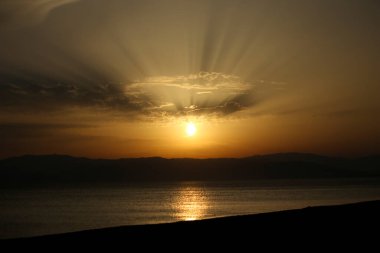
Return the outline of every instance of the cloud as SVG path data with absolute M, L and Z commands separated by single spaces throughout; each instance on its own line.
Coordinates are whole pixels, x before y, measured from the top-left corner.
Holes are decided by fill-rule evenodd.
M 131 102 L 140 105 L 149 100 L 152 106 L 145 107 L 144 110 L 148 115 L 167 115 L 176 116 L 212 114 L 221 116 L 233 113 L 241 110 L 254 104 L 253 97 L 255 86 L 244 82 L 236 76 L 213 72 L 199 72 L 201 73 L 184 76 L 162 76 L 150 77 L 143 80 L 126 86 L 124 94 L 129 97 Z
M 42 21 L 51 11 L 59 7 L 69 3 L 75 2 L 78 0 L 32 0 L 34 1 L 26 0 L 2 0 L 0 3 L 0 27 L 5 28 L 17 28 L 21 26 L 29 25 L 33 25 L 38 23 Z
M 92 83 L 88 84 L 77 82 L 65 82 L 65 80 L 58 80 L 41 77 L 36 78 L 30 78 L 2 79 L 0 94 L 0 106 L 5 110 L 43 111 L 47 112 L 69 107 L 94 107 L 118 110 L 123 111 L 139 111 L 142 107 L 146 106 L 144 102 L 140 105 L 130 102 L 130 98 L 124 95 L 117 85 L 102 83 Z
M 140 81 L 123 84 L 115 84 L 90 80 L 70 80 L 50 78 L 46 76 L 32 75 L 17 76 L 3 75 L 0 93 L 0 107 L 5 110 L 50 112 L 72 107 L 80 107 L 104 109 L 122 113 L 126 117 L 144 117 L 157 119 L 162 118 L 201 115 L 226 116 L 251 107 L 258 103 L 268 94 L 274 94 L 274 89 L 282 89 L 284 83 L 258 81 L 250 83 L 245 82 L 236 76 L 219 73 L 202 72 L 186 76 L 165 76 L 149 77 Z
M 272 87 L 280 84 L 252 80 L 252 67 L 255 63 L 246 62 L 241 59 L 257 59 L 250 55 L 251 50 L 242 46 L 234 37 L 226 37 L 225 46 L 230 45 L 228 50 L 220 50 L 219 54 L 208 54 L 205 45 L 212 46 L 211 50 L 221 47 L 220 42 L 202 34 L 206 30 L 224 32 L 219 26 L 214 27 L 207 22 L 210 10 L 207 6 L 213 2 L 196 1 L 197 4 L 174 1 L 134 1 L 112 0 L 108 1 L 42 0 L 0 1 L 0 13 L 2 17 L 0 30 L 0 111 L 51 112 L 72 107 L 102 109 L 109 110 L 127 117 L 157 118 L 170 116 L 207 115 L 226 116 L 255 105 L 272 93 Z M 237 28 L 246 23 L 244 19 L 239 20 L 240 16 L 233 19 Z M 243 64 L 242 70 L 233 72 L 238 63 Z M 247 57 L 239 57 L 241 49 L 246 52 Z M 227 1 L 223 1 L 224 10 L 228 10 Z M 178 17 L 178 10 L 182 10 L 184 14 Z M 188 38 L 184 34 L 193 34 Z

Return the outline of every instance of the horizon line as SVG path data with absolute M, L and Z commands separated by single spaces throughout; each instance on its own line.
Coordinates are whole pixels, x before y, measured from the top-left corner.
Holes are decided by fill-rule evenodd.
M 315 153 L 305 152 L 279 152 L 275 153 L 270 153 L 256 154 L 247 156 L 233 157 L 225 156 L 227 157 L 175 157 L 153 156 L 117 157 L 113 158 L 95 157 L 79 156 L 61 153 L 53 153 L 31 154 L 25 154 L 6 157 L 1 157 L 0 160 L 4 160 L 17 158 L 28 157 L 36 157 L 40 156 L 41 157 L 56 156 L 76 158 L 95 160 L 112 160 L 133 159 L 152 159 L 156 158 L 169 160 L 182 159 L 202 160 L 219 159 L 243 159 L 255 157 L 271 156 L 278 155 L 307 155 L 323 157 L 334 158 L 343 158 L 347 159 L 352 158 L 350 159 L 369 157 L 375 156 L 379 156 L 380 154 L 376 153 L 371 153 L 371 154 L 351 156 L 347 155 L 346 156 L 340 155 L 327 155 Z

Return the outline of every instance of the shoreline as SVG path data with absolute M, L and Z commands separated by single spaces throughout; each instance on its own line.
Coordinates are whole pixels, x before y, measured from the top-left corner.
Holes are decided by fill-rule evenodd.
M 376 231 L 380 226 L 380 200 L 369 201 L 342 205 L 307 207 L 300 209 L 246 215 L 222 217 L 202 220 L 188 221 L 182 221 L 171 223 L 140 225 L 113 227 L 50 235 L 22 238 L 6 239 L 0 240 L 0 243 L 18 244 L 63 242 L 97 243 L 107 242 L 124 243 L 135 245 L 143 242 L 160 242 L 169 238 L 177 242 L 186 243 L 190 240 L 200 243 L 223 243 L 232 242 L 247 243 L 254 238 L 284 240 L 294 238 L 313 239 L 323 238 L 327 240 L 339 237 L 362 239 L 369 240 L 377 235 Z

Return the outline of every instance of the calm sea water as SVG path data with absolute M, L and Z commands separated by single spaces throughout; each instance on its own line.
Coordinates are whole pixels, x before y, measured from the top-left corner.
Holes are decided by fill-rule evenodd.
M 380 199 L 380 179 L 353 179 L 348 180 L 318 180 L 239 182 L 193 182 L 140 184 L 125 186 L 81 187 L 34 189 L 0 189 L 0 238 L 8 238 L 48 234 L 124 225 L 171 222 L 185 220 L 191 220 L 233 215 L 250 214 L 289 209 L 301 208 L 308 206 L 337 204 Z

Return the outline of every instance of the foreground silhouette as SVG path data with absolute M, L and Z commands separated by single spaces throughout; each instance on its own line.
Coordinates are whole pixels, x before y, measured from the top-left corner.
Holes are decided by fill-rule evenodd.
M 6 240 L 1 242 L 13 245 L 23 246 L 39 244 L 44 245 L 53 245 L 67 246 L 73 243 L 92 246 L 111 243 L 113 245 L 121 243 L 127 246 L 135 245 L 141 248 L 173 246 L 173 242 L 194 247 L 198 245 L 213 245 L 220 248 L 225 245 L 248 246 L 262 245 L 266 242 L 275 243 L 267 247 L 281 246 L 277 243 L 284 243 L 288 245 L 297 245 L 302 242 L 314 243 L 316 247 L 321 244 L 341 244 L 346 247 L 352 243 L 363 243 L 367 245 L 375 243 L 378 235 L 380 207 L 380 200 L 359 203 L 334 206 L 311 207 L 302 209 L 260 214 L 218 218 L 205 220 L 151 225 L 127 226 L 92 230 L 62 234 Z

